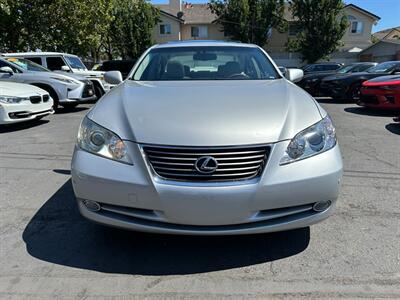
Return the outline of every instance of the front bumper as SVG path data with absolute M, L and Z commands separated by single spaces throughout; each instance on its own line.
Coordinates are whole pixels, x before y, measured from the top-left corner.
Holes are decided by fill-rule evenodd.
M 54 113 L 54 111 L 52 108 L 53 102 L 50 98 L 50 101 L 33 104 L 28 101 L 24 101 L 20 103 L 12 104 L 8 104 L 0 103 L 0 124 L 8 124 L 15 123 L 32 120 Z
M 68 89 L 67 94 L 67 98 L 65 99 L 60 100 L 60 103 L 86 103 L 91 102 L 96 100 L 97 98 L 95 94 L 93 84 L 89 81 L 74 89 Z
M 361 88 L 361 95 L 360 100 L 356 103 L 361 106 L 376 108 L 391 109 L 400 109 L 400 91 L 393 91 L 375 88 Z
M 336 82 L 324 81 L 323 80 L 319 87 L 318 94 L 321 96 L 326 96 L 335 98 L 339 99 L 343 99 L 347 97 L 346 93 L 348 92 L 348 87 L 343 85 Z
M 317 156 L 280 167 L 279 162 L 289 142 L 285 141 L 273 145 L 267 164 L 260 178 L 235 184 L 231 182 L 208 183 L 176 182 L 163 181 L 153 175 L 137 144 L 130 142 L 126 142 L 130 154 L 134 161 L 134 165 L 127 165 L 90 154 L 77 148 L 74 153 L 71 170 L 73 187 L 81 214 L 92 221 L 112 226 L 141 231 L 176 234 L 202 234 L 206 235 L 247 234 L 278 231 L 309 226 L 326 218 L 332 213 L 339 192 L 342 170 L 341 154 L 338 146 Z M 312 204 L 322 201 L 331 201 L 332 205 L 323 212 L 312 211 Z M 98 211 L 89 211 L 83 203 L 86 199 L 98 202 L 103 207 Z

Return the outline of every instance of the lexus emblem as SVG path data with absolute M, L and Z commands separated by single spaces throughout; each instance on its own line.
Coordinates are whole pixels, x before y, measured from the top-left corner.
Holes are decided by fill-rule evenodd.
M 217 160 L 213 157 L 209 156 L 203 156 L 199 158 L 198 158 L 196 162 L 195 163 L 195 167 L 198 172 L 204 174 L 210 174 L 215 172 L 218 166 Z

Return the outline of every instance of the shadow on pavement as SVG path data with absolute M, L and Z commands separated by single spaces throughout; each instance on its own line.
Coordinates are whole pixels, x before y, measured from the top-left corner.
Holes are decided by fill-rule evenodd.
M 344 109 L 345 112 L 361 115 L 371 116 L 384 117 L 394 117 L 398 115 L 400 113 L 397 111 L 378 109 L 369 108 L 361 107 L 349 107 Z
M 45 119 L 42 119 L 38 120 L 34 120 L 17 123 L 12 124 L 2 125 L 0 127 L 0 133 L 4 133 L 13 132 L 21 130 L 23 130 L 31 128 L 45 124 L 49 122 L 49 120 Z
M 392 124 L 387 124 L 385 127 L 386 129 L 392 133 L 399 135 L 400 135 L 400 123 L 390 123 Z
M 62 114 L 73 113 L 83 111 L 89 109 L 89 107 L 85 107 L 80 106 L 73 108 L 66 108 L 60 107 L 56 110 L 55 114 Z
M 303 251 L 308 247 L 310 236 L 310 228 L 305 228 L 284 232 L 258 235 L 209 237 L 162 235 L 139 233 L 104 227 L 90 222 L 80 216 L 73 194 L 71 180 L 69 180 L 40 208 L 30 221 L 23 233 L 23 239 L 30 255 L 38 259 L 52 263 L 78 268 L 110 273 L 149 275 L 189 274 L 221 270 L 247 266 L 277 260 L 295 255 Z
M 53 169 L 53 172 L 64 175 L 70 175 L 71 173 L 71 171 L 66 169 Z

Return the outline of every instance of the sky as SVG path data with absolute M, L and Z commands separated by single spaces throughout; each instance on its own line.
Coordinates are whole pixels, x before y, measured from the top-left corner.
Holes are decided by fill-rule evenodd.
M 369 11 L 374 14 L 382 18 L 375 27 L 374 25 L 373 32 L 374 32 L 389 28 L 400 26 L 400 0 L 345 0 L 345 4 L 354 4 L 364 9 Z M 204 3 L 209 2 L 206 0 L 181 0 L 191 3 Z M 150 2 L 159 4 L 164 3 L 168 3 L 168 0 L 153 0 Z

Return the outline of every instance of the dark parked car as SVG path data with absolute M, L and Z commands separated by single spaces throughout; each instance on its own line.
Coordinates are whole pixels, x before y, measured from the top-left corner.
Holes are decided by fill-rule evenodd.
M 309 93 L 314 96 L 320 96 L 320 86 L 322 79 L 328 76 L 334 75 L 347 74 L 361 72 L 365 71 L 370 68 L 377 65 L 377 63 L 371 62 L 361 62 L 359 63 L 355 63 L 347 65 L 335 71 L 315 73 L 305 75 L 301 81 L 296 84 L 301 87 Z
M 341 74 L 329 76 L 323 79 L 321 85 L 320 89 L 322 94 L 337 99 L 345 99 L 357 101 L 360 96 L 360 90 L 363 82 L 377 77 L 388 75 L 400 74 L 400 61 L 389 61 L 387 62 L 381 63 L 376 66 L 369 69 L 365 72 L 363 72 L 352 74 L 347 74 L 345 75 Z
M 107 61 L 104 61 L 98 70 L 103 71 L 120 71 L 124 79 L 126 78 L 136 62 L 136 60 L 111 60 Z
M 302 68 L 303 70 L 305 75 L 308 74 L 314 73 L 329 72 L 335 71 L 339 69 L 344 65 L 339 63 L 333 62 L 325 62 L 323 63 L 319 63 L 311 64 L 307 65 Z

